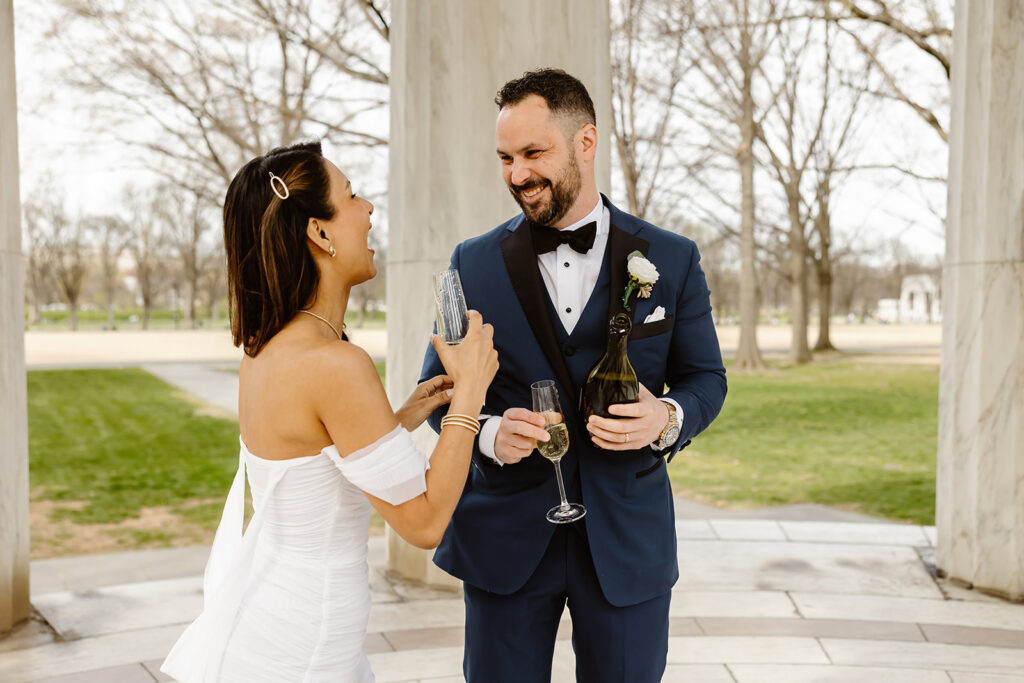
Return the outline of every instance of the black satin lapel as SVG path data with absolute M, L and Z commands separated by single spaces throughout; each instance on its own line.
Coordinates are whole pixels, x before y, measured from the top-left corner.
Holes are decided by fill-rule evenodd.
M 526 318 L 544 354 L 555 373 L 557 379 L 568 392 L 574 391 L 574 386 L 560 349 L 546 303 L 544 285 L 540 275 L 532 243 L 531 232 L 528 223 L 524 220 L 515 231 L 501 242 L 503 257 L 514 289 Z M 562 399 L 567 400 L 571 397 L 567 396 Z
M 623 303 L 623 297 L 628 278 L 627 273 L 627 256 L 634 251 L 639 251 L 646 256 L 649 248 L 649 243 L 633 234 L 611 225 L 609 237 L 610 243 L 610 275 L 608 316 L 609 320 L 617 314 L 626 312 Z M 636 290 L 631 295 L 629 303 L 632 311 L 629 315 L 632 321 L 636 310 L 635 302 L 637 297 Z

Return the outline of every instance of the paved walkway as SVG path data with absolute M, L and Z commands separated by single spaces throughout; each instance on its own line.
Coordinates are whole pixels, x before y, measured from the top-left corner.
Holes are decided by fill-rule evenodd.
M 681 578 L 673 591 L 667 681 L 765 683 L 798 683 L 814 681 L 1005 683 L 1024 681 L 1024 606 L 1010 604 L 934 580 L 931 570 L 934 530 L 928 527 L 878 524 L 729 519 L 677 521 Z M 129 683 L 169 680 L 158 673 L 159 662 L 201 606 L 201 574 L 208 549 L 201 547 L 41 560 L 32 563 L 32 597 L 37 616 L 0 643 L 0 682 Z M 370 546 L 373 604 L 366 643 L 378 682 L 452 683 L 461 680 L 463 608 L 459 595 L 391 582 L 385 575 L 385 539 L 373 537 Z M 554 682 L 572 682 L 574 657 L 570 643 L 571 625 L 566 613 L 555 654 Z
M 1024 683 L 1024 605 L 1009 604 L 938 580 L 933 576 L 934 528 L 878 523 L 862 516 L 808 504 L 755 511 L 724 511 L 683 500 L 677 501 L 680 578 L 673 592 L 668 667 L 664 681 L 753 683 L 862 682 Z M 32 563 L 33 618 L 0 643 L 0 682 L 45 681 L 52 683 L 127 683 L 169 680 L 158 672 L 159 662 L 201 606 L 202 571 L 209 548 L 199 547 L 40 560 Z M 459 594 L 403 584 L 386 577 L 385 539 L 375 536 L 370 542 L 372 609 L 366 644 L 378 682 L 453 683 L 460 680 L 464 613 Z M 238 356 L 214 357 L 208 349 L 202 363 L 182 363 L 178 354 L 143 348 L 110 360 L 93 356 L 90 363 L 143 365 L 148 371 L 233 414 L 238 377 L 225 370 Z M 553 681 L 573 681 L 572 626 L 566 613 L 555 654 Z M 40 359 L 34 365 L 66 365 L 67 357 Z

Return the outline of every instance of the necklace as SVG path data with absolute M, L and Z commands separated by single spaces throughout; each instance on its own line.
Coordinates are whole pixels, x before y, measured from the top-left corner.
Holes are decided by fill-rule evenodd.
M 311 311 L 304 309 L 300 309 L 299 312 L 307 314 L 316 318 L 327 324 L 337 336 L 339 340 L 342 340 L 342 335 L 338 331 L 336 327 L 329 321 L 325 318 Z M 342 329 L 346 328 L 343 322 Z

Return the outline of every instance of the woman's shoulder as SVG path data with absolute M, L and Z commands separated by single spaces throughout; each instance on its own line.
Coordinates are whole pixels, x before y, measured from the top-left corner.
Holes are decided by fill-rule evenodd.
M 374 362 L 367 352 L 356 344 L 346 341 L 304 337 L 289 338 L 278 335 L 267 344 L 255 358 L 245 358 L 240 369 L 240 378 L 244 380 L 246 375 L 258 376 L 264 380 L 259 384 L 276 383 L 283 389 L 286 385 L 296 384 L 304 387 L 306 391 L 319 389 L 332 390 L 337 388 L 339 380 L 361 384 L 371 379 L 379 384 L 379 379 Z

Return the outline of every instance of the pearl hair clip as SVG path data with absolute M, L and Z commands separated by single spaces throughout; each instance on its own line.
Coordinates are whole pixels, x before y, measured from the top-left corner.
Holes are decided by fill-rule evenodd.
M 284 181 L 278 176 L 276 176 L 273 172 L 269 172 L 271 186 L 273 191 L 279 198 L 283 200 L 287 199 L 290 195 L 288 188 Z

